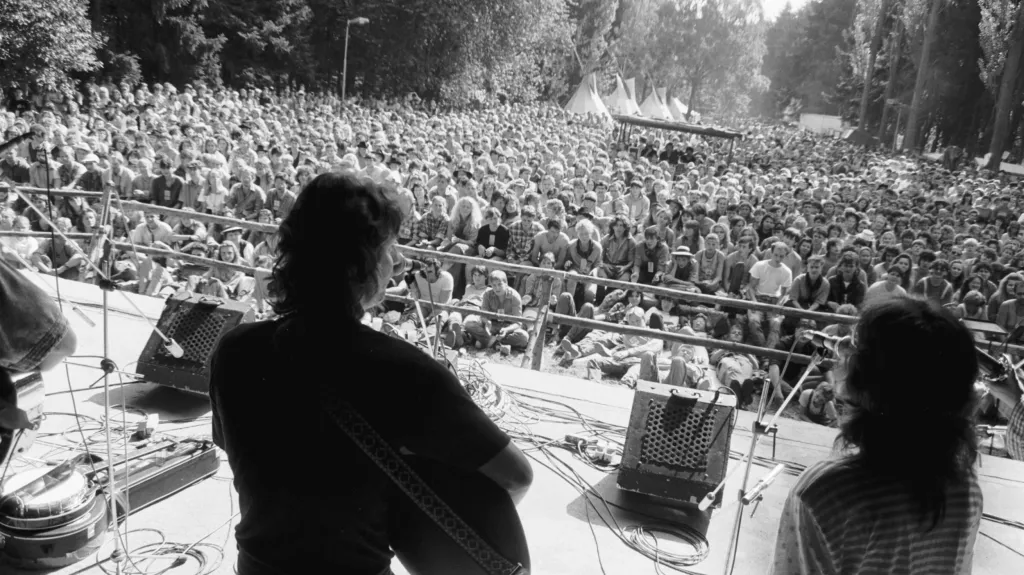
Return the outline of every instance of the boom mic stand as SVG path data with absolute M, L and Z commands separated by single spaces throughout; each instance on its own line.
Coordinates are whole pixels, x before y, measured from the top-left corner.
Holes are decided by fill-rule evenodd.
M 737 506 L 733 531 L 728 550 L 724 574 L 729 575 L 734 571 L 738 542 L 742 523 L 743 511 L 748 504 L 759 502 L 764 491 L 785 468 L 781 465 L 777 466 L 748 491 L 747 487 L 756 448 L 764 436 L 769 435 L 775 436 L 777 429 L 776 423 L 786 408 L 799 391 L 813 369 L 821 360 L 820 356 L 814 355 L 801 377 L 767 425 L 762 422 L 767 412 L 769 390 L 771 383 L 767 376 L 763 378 L 762 391 L 756 419 L 753 424 L 750 446 L 744 461 L 744 475 L 739 494 L 741 505 Z M 698 507 L 702 511 L 706 510 L 713 502 L 738 467 L 733 467 L 719 485 L 702 500 Z

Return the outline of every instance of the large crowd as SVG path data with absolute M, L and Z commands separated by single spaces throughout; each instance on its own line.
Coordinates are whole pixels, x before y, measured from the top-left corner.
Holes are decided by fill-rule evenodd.
M 529 323 L 487 319 L 478 310 L 531 319 L 545 307 L 557 313 L 811 355 L 825 344 L 809 331 L 845 336 L 851 326 L 690 300 L 649 291 L 650 286 L 852 316 L 872 301 L 908 295 L 935 300 L 962 318 L 996 323 L 1010 344 L 1024 341 L 1024 249 L 1021 183 L 1014 176 L 990 173 L 955 158 L 936 162 L 873 151 L 786 125 L 749 123 L 731 148 L 728 143 L 683 132 L 637 131 L 628 142 L 616 137 L 610 122 L 570 115 L 555 107 L 511 105 L 476 111 L 436 111 L 416 100 L 340 102 L 330 95 L 153 84 L 95 86 L 62 97 L 5 93 L 0 120 L 4 140 L 31 135 L 0 158 L 0 230 L 49 232 L 49 223 L 80 238 L 3 236 L 3 256 L 14 265 L 72 280 L 96 281 L 89 263 L 108 259 L 120 288 L 160 296 L 192 292 L 248 301 L 267 315 L 267 275 L 126 250 L 105 253 L 100 237 L 263 269 L 274 267 L 276 235 L 192 219 L 189 212 L 274 224 L 287 215 L 303 185 L 324 171 L 354 171 L 391 189 L 405 214 L 398 240 L 406 246 L 479 258 L 477 265 L 424 256 L 388 292 L 420 299 L 423 316 L 451 348 L 525 350 L 530 339 Z M 800 377 L 802 365 L 607 331 L 553 326 L 546 336 L 562 364 L 631 385 L 643 378 L 702 388 L 729 386 L 749 405 L 766 374 L 777 399 Z M 808 420 L 835 423 L 835 363 L 825 360 L 808 379 L 799 403 Z M 536 272 L 508 273 L 488 266 L 489 260 L 568 272 L 565 281 Z M 108 208 L 109 226 L 100 226 L 105 204 L 100 198 L 48 194 L 42 190 L 116 191 Z M 419 315 L 414 306 L 389 301 L 379 318 L 392 325 Z M 169 216 L 124 207 L 129 200 L 185 211 Z M 587 281 L 596 276 L 630 283 L 633 289 L 609 289 Z M 324 261 L 324 281 L 337 281 Z

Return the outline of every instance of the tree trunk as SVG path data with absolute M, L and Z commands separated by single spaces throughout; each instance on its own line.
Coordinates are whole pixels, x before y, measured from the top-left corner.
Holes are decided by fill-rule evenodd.
M 888 103 L 892 99 L 895 94 L 896 83 L 898 77 L 897 73 L 901 52 L 901 47 L 903 35 L 903 29 L 902 20 L 896 17 L 893 32 L 893 38 L 890 44 L 890 56 L 888 77 L 885 92 L 883 110 L 878 133 L 879 145 L 886 141 L 887 123 L 891 108 Z
M 883 28 L 889 9 L 889 0 L 882 0 L 875 25 L 869 50 L 869 59 L 865 73 L 864 84 L 861 97 L 858 126 L 862 130 L 866 128 L 866 117 L 868 109 L 869 95 L 874 74 L 877 55 L 881 48 L 883 37 Z
M 913 152 L 918 148 L 918 136 L 922 102 L 926 78 L 930 68 L 930 53 L 937 37 L 939 11 L 943 0 L 931 0 L 927 25 L 920 57 L 918 62 L 916 79 L 903 148 Z
M 688 101 L 688 107 L 686 117 L 686 121 L 691 122 L 692 120 L 693 108 L 696 101 L 698 91 L 699 87 L 699 81 L 692 81 L 691 86 L 690 95 Z
M 1003 69 L 998 97 L 996 105 L 996 117 L 989 149 L 990 158 L 986 167 L 991 170 L 998 171 L 1001 165 L 1003 153 L 1010 128 L 1010 112 L 1016 102 L 1019 107 L 1019 99 L 1015 97 L 1018 75 L 1024 51 L 1024 2 L 1017 7 L 1017 16 L 1010 40 L 1010 46 Z

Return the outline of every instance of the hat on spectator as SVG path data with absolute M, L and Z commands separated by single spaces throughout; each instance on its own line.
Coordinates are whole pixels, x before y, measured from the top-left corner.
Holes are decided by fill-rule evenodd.
M 586 192 L 583 196 L 582 200 L 590 200 L 597 201 L 598 199 L 597 194 L 594 192 Z
M 231 233 L 236 232 L 242 233 L 243 231 L 242 227 L 237 226 L 233 226 L 227 228 L 223 230 L 222 234 L 226 236 L 226 235 Z
M 83 158 L 82 162 L 83 164 L 92 163 L 97 163 L 99 162 L 99 158 L 94 154 L 93 153 L 89 153 Z
M 672 257 L 692 257 L 692 253 L 688 247 L 680 245 L 672 253 Z

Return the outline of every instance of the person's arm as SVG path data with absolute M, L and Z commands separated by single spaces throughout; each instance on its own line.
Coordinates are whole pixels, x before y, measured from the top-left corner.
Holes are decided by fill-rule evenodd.
M 630 281 L 636 283 L 639 279 L 639 270 L 642 269 L 645 250 L 641 249 L 636 249 L 634 254 L 632 270 Z
M 498 454 L 479 467 L 479 471 L 509 493 L 514 504 L 518 505 L 525 496 L 533 482 L 533 472 L 531 464 L 525 455 L 511 440 Z
M 815 311 L 827 305 L 828 297 L 831 288 L 828 280 L 823 278 L 822 280 L 822 284 L 817 291 L 815 295 L 815 299 L 807 309 L 810 311 Z
M 173 208 L 180 209 L 184 206 L 181 200 L 181 194 L 183 187 L 183 181 L 177 178 L 174 178 L 167 191 L 170 197 L 166 198 L 168 204 Z
M 752 301 L 757 301 L 757 288 L 761 280 L 752 273 L 751 272 L 749 282 L 747 288 L 747 292 L 748 298 Z

